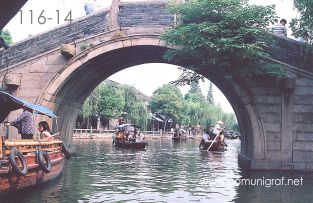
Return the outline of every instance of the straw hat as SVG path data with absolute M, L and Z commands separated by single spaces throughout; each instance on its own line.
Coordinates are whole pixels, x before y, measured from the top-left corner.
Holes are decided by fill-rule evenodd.
M 223 121 L 219 121 L 221 120 L 217 121 L 217 124 L 223 125 L 224 124 Z

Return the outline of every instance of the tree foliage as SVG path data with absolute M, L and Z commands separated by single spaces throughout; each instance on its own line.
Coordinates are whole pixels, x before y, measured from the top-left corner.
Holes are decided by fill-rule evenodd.
M 166 84 L 155 90 L 149 104 L 152 112 L 154 113 L 158 113 L 162 115 L 166 116 L 166 119 L 172 118 L 175 123 L 177 123 L 181 122 L 183 115 L 183 97 L 181 91 L 174 85 L 170 84 Z
M 98 116 L 103 117 L 107 119 L 112 119 L 117 118 L 121 116 L 122 112 L 126 112 L 127 120 L 129 123 L 136 124 L 140 126 L 144 129 L 146 129 L 148 121 L 148 115 L 147 110 L 143 101 L 139 98 L 138 93 L 134 88 L 126 85 L 122 86 L 118 86 L 107 83 L 102 83 L 88 96 L 83 105 L 80 115 L 84 120 L 93 116 Z
M 156 90 L 153 94 L 150 103 L 150 107 L 153 113 L 158 113 L 162 115 L 166 115 L 167 119 L 171 118 L 177 123 L 186 126 L 190 125 L 195 127 L 199 125 L 205 128 L 209 129 L 210 127 L 215 125 L 217 120 L 223 120 L 227 125 L 229 130 L 230 129 L 236 130 L 238 125 L 234 114 L 230 113 L 225 113 L 220 106 L 213 103 L 209 103 L 205 98 L 201 91 L 200 87 L 194 83 L 190 90 L 185 94 L 184 99 L 179 89 L 173 85 L 164 85 Z
M 213 85 L 211 81 L 209 87 L 209 88 L 207 96 L 207 102 L 210 104 L 214 104 L 213 89 Z
M 294 4 L 295 8 L 299 11 L 300 15 L 298 18 L 293 18 L 290 24 L 293 34 L 294 35 L 297 37 L 301 37 L 305 34 L 303 33 L 307 33 L 309 34 L 309 38 L 313 39 L 313 2 L 310 0 L 294 0 Z
M 125 101 L 123 96 L 123 92 L 117 88 L 109 84 L 101 84 L 99 88 L 99 97 L 98 110 L 99 114 L 109 119 L 116 118 L 120 116 L 125 104 Z
M 168 7 L 171 13 L 180 15 L 181 24 L 166 31 L 162 37 L 168 44 L 181 48 L 174 50 L 170 50 L 166 53 L 165 58 L 177 64 L 185 64 L 187 68 L 195 71 L 210 67 L 223 68 L 227 74 L 239 76 L 265 74 L 277 76 L 281 74 L 280 65 L 273 73 L 273 69 L 268 72 L 266 68 L 260 69 L 261 58 L 267 56 L 265 49 L 272 38 L 266 33 L 266 28 L 270 22 L 274 23 L 277 18 L 275 11 L 274 6 L 269 6 L 249 5 L 247 0 L 187 0 L 179 4 L 172 4 Z M 192 80 L 201 78 L 202 77 L 186 69 L 184 69 L 183 79 L 188 85 Z
M 124 112 L 126 112 L 127 119 L 130 123 L 135 124 L 142 127 L 144 129 L 148 128 L 147 127 L 148 119 L 148 113 L 144 103 L 139 97 L 139 93 L 135 88 L 125 85 L 123 87 L 125 101 Z
M 1 36 L 8 45 L 11 45 L 12 43 L 12 38 L 10 32 L 7 30 L 5 30 L 1 32 Z

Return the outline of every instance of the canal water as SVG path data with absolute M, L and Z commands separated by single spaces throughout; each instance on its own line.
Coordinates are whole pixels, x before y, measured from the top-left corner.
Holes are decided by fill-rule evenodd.
M 114 149 L 110 140 L 89 140 L 85 141 L 75 141 L 76 153 L 65 165 L 64 171 L 60 177 L 48 183 L 0 198 L 0 202 L 32 203 L 41 202 L 53 203 L 90 202 L 133 202 L 207 202 L 218 203 L 233 202 L 244 203 L 248 202 L 259 203 L 282 202 L 286 203 L 293 202 L 305 203 L 313 202 L 313 174 L 294 173 L 245 172 L 238 167 L 237 156 L 240 151 L 240 140 L 228 140 L 228 149 L 223 152 L 212 152 L 202 151 L 198 149 L 199 140 L 190 140 L 174 143 L 170 140 L 149 140 L 149 145 L 145 151 Z

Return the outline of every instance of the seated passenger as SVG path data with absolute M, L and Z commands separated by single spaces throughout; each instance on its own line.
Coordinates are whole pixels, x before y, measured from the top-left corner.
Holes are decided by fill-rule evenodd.
M 145 138 L 144 134 L 139 131 L 141 130 L 138 130 L 136 138 L 136 142 L 142 142 L 146 139 Z
M 130 131 L 126 130 L 124 136 L 125 141 L 129 141 L 130 135 L 129 137 L 129 132 Z
M 175 129 L 174 133 L 174 137 L 179 137 L 180 135 L 178 129 Z
M 205 131 L 205 133 L 203 135 L 203 139 L 205 143 L 209 142 L 210 136 L 209 135 L 209 131 Z
M 49 126 L 47 122 L 45 121 L 41 121 L 40 123 L 39 121 L 38 128 L 38 129 L 40 133 L 40 139 L 44 139 L 46 140 L 50 139 L 54 139 L 52 135 L 51 134 Z

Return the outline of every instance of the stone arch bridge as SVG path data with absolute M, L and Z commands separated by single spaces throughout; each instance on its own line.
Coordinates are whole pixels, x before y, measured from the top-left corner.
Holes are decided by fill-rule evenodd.
M 9 49 L 0 51 L 0 76 L 1 88 L 12 92 L 17 96 L 35 103 L 47 106 L 60 116 L 59 127 L 65 141 L 71 144 L 73 130 L 76 118 L 84 100 L 100 82 L 119 71 L 132 66 L 147 63 L 168 63 L 163 60 L 163 52 L 170 48 L 160 39 L 160 34 L 167 28 L 175 25 L 175 17 L 166 12 L 166 2 L 160 2 L 156 1 L 131 3 L 113 1 L 111 8 L 76 20 L 69 24 L 27 39 L 13 46 Z M 270 60 L 284 65 L 288 73 L 288 78 L 281 80 L 275 80 L 268 78 L 251 78 L 240 81 L 233 79 L 226 80 L 223 73 L 217 69 L 211 68 L 198 72 L 214 83 L 225 95 L 232 105 L 238 120 L 242 137 L 242 145 L 239 160 L 241 165 L 254 169 L 303 170 L 313 171 L 313 81 L 312 64 L 308 63 L 302 55 L 302 45 L 292 40 L 278 38 L 278 44 L 268 50 L 272 57 Z M 76 55 L 69 60 L 61 54 L 59 50 L 61 43 L 69 43 L 75 45 Z

